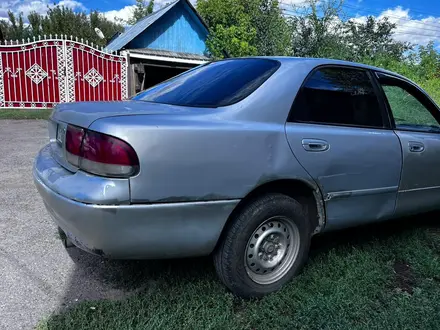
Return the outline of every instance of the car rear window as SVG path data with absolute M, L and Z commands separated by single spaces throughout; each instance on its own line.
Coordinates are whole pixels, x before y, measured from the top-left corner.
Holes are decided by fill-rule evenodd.
M 245 98 L 253 92 L 277 70 L 280 65 L 278 61 L 266 59 L 235 59 L 213 62 L 190 70 L 178 76 L 152 87 L 136 95 L 131 99 L 135 100 L 194 107 L 217 107 L 226 106 L 237 102 Z

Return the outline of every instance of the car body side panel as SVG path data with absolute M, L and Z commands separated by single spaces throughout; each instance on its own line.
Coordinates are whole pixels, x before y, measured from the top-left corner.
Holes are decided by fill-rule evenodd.
M 440 170 L 440 134 L 431 133 L 396 131 L 396 133 L 400 139 L 402 146 L 404 163 L 403 167 L 401 183 L 399 190 L 396 209 L 396 215 L 408 215 L 426 211 L 437 210 L 440 208 Z M 423 147 L 423 150 L 419 152 L 410 152 L 410 145 L 415 143 Z
M 135 148 L 141 162 L 139 175 L 130 179 L 131 199 L 133 203 L 212 200 L 243 198 L 256 187 L 267 182 L 280 179 L 297 179 L 308 183 L 312 188 L 316 188 L 316 184 L 293 156 L 286 140 L 284 127 L 291 105 L 302 82 L 310 71 L 317 65 L 316 61 L 285 61 L 280 59 L 283 63 L 277 71 L 254 92 L 245 99 L 231 106 L 201 111 L 197 107 L 192 110 L 188 108 L 180 114 L 176 112 L 171 116 L 166 112 L 162 114 L 157 113 L 125 115 L 96 119 L 88 128 L 122 138 Z M 145 101 L 145 107 L 151 108 L 156 105 Z
M 286 123 L 286 133 L 293 152 L 307 171 L 317 182 L 324 196 L 327 217 L 325 230 L 337 229 L 392 217 L 394 213 L 397 193 L 400 178 L 402 162 L 401 148 L 398 138 L 392 130 L 376 129 L 368 129 L 349 127 L 293 123 Z M 328 150 L 320 152 L 312 151 L 306 151 L 302 143 L 303 139 L 319 139 L 328 142 Z
M 124 139 L 131 144 L 138 154 L 140 161 L 140 174 L 130 179 L 131 201 L 135 203 L 178 202 L 191 201 L 224 200 L 242 198 L 259 185 L 279 179 L 299 179 L 315 186 L 314 182 L 294 157 L 287 142 L 284 131 L 284 124 L 230 121 L 191 117 L 138 116 L 134 117 L 116 117 L 98 120 L 90 128 Z
M 326 178 L 319 188 L 326 193 L 328 218 L 338 227 L 349 225 L 351 216 L 355 215 L 354 224 L 370 220 L 386 218 L 393 213 L 401 167 L 401 151 L 397 137 L 389 131 L 371 131 L 363 138 L 367 142 L 350 155 L 344 151 L 339 153 L 345 161 L 358 157 L 363 158 L 369 150 L 361 150 L 366 146 L 372 150 L 381 140 L 388 141 L 377 154 L 385 159 L 391 156 L 392 160 L 385 161 L 385 169 L 379 165 L 360 162 L 361 174 L 349 174 L 354 169 L 346 164 L 325 164 L 323 173 L 313 179 L 304 168 L 308 169 L 309 164 L 300 164 L 293 153 L 301 152 L 289 146 L 285 134 L 284 126 L 294 99 L 303 81 L 312 70 L 319 65 L 332 64 L 363 66 L 344 62 L 328 60 L 275 58 L 282 63 L 281 67 L 259 88 L 245 99 L 232 105 L 215 109 L 183 108 L 146 102 L 107 103 L 100 108 L 99 114 L 92 116 L 94 104 L 84 105 L 90 107 L 83 116 L 81 109 L 64 111 L 54 115 L 57 120 L 68 122 L 73 119 L 76 124 L 121 138 L 134 147 L 140 159 L 140 174 L 130 179 L 131 203 L 145 203 L 220 200 L 242 198 L 256 187 L 267 182 L 280 179 L 296 179 L 304 181 L 316 189 L 321 176 Z M 390 175 L 381 175 L 385 180 L 382 185 L 376 183 L 372 171 L 383 170 Z M 349 133 L 338 137 L 344 144 L 353 137 Z M 338 182 L 350 182 L 355 178 L 352 187 L 339 187 Z M 354 208 L 357 201 L 363 202 L 363 209 Z M 346 203 L 350 203 L 352 209 L 347 208 Z M 290 142 L 296 139 L 293 135 Z M 320 133 L 325 133 L 327 127 Z

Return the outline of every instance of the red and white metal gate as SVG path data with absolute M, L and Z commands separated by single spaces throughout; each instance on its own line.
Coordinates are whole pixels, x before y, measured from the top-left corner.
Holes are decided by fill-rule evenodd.
M 95 48 L 77 40 L 60 39 L 56 38 L 35 41 L 26 43 L 10 42 L 5 45 L 0 45 L 0 108 L 48 108 L 62 102 L 89 101 L 103 101 L 122 100 L 128 98 L 127 79 L 127 57 L 109 53 L 104 50 Z

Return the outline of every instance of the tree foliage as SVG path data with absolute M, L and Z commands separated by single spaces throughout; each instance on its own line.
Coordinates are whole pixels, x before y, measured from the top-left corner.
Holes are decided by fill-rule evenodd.
M 410 44 L 397 41 L 392 36 L 396 26 L 386 18 L 380 19 L 370 16 L 362 21 L 350 19 L 346 20 L 343 10 L 343 0 L 327 0 L 323 1 L 309 0 L 307 6 L 297 9 L 294 15 L 289 19 L 292 30 L 292 36 L 293 52 L 295 56 L 310 57 L 322 57 L 335 58 L 356 61 L 362 61 L 371 58 L 380 57 L 384 55 L 396 59 L 402 59 L 406 51 L 412 49 Z
M 256 29 L 253 25 L 250 16 L 246 13 L 243 5 L 243 1 L 238 0 L 199 0 L 197 4 L 197 9 L 211 30 L 210 35 L 207 41 L 207 46 L 212 55 L 219 58 L 224 57 L 225 52 L 235 57 L 250 55 L 254 55 L 258 52 L 255 46 L 256 33 Z
M 128 19 L 127 23 L 131 25 L 135 24 L 136 23 L 143 18 L 153 12 L 154 4 L 154 0 L 146 1 L 148 0 L 136 0 L 136 4 L 135 7 L 132 12 L 132 16 Z
M 288 55 L 291 53 L 291 49 L 288 23 L 283 16 L 277 0 L 260 0 L 255 3 L 257 6 L 251 11 L 254 13 L 252 18 L 256 29 L 256 46 L 258 55 L 264 56 L 275 55 Z
M 207 44 L 209 50 L 213 56 L 219 58 L 224 57 L 225 50 L 230 56 L 263 55 L 287 55 L 290 48 L 289 41 L 289 34 L 287 21 L 283 17 L 277 0 L 199 0 L 197 4 L 197 9 L 202 17 L 211 29 L 209 38 Z
M 69 8 L 62 6 L 48 8 L 46 15 L 41 15 L 35 12 L 31 12 L 27 17 L 29 23 L 26 27 L 24 23 L 24 19 L 22 14 L 16 15 L 9 11 L 9 21 L 0 21 L 0 27 L 6 40 L 20 40 L 40 36 L 59 35 L 64 35 L 82 38 L 100 46 L 105 46 L 108 39 L 112 37 L 115 33 L 123 30 L 123 26 L 108 20 L 103 14 L 97 11 L 93 11 L 88 14 L 81 12 L 77 12 Z M 103 33 L 106 39 L 100 39 L 95 32 L 97 26 Z
M 16 39 L 21 37 L 25 32 L 24 22 L 22 13 L 21 15 L 20 13 L 17 17 L 10 11 L 8 11 L 8 17 L 10 24 L 10 28 L 9 32 L 11 37 L 11 39 Z
M 403 58 L 405 52 L 411 49 L 411 45 L 409 43 L 405 43 L 394 40 L 392 37 L 393 30 L 397 27 L 395 24 L 389 22 L 388 18 L 386 18 L 379 20 L 369 15 L 364 23 L 356 23 L 352 20 L 348 20 L 345 24 L 345 41 L 350 52 L 349 56 L 351 60 L 360 61 L 369 58 L 374 58 L 380 56 L 385 55 L 398 60 Z
M 276 0 L 199 0 L 197 8 L 200 13 L 211 29 L 207 47 L 211 54 L 218 58 L 224 57 L 224 50 L 232 56 L 267 55 L 290 55 L 302 57 L 324 57 L 361 62 L 385 68 L 402 74 L 417 82 L 436 98 L 440 100 L 440 55 L 433 43 L 423 46 L 398 41 L 392 36 L 397 26 L 386 18 L 380 19 L 371 16 L 360 19 L 348 19 L 344 13 L 343 0 L 307 0 L 286 10 L 280 9 L 280 3 Z
M 47 8 L 47 12 L 43 15 L 36 12 L 32 12 L 26 17 L 28 24 L 25 24 L 25 18 L 22 13 L 15 14 L 10 11 L 8 13 L 8 20 L 0 20 L 0 28 L 1 34 L 5 40 L 20 40 L 39 36 L 50 35 L 64 35 L 76 37 L 92 42 L 99 46 L 105 46 L 108 40 L 118 32 L 122 32 L 124 29 L 123 24 L 134 24 L 141 19 L 153 12 L 154 4 L 154 0 L 136 0 L 136 4 L 131 16 L 126 23 L 121 18 L 115 22 L 108 20 L 103 14 L 96 10 L 89 13 L 74 10 L 70 8 L 59 5 Z M 95 32 L 95 28 L 99 28 L 103 33 L 106 39 L 100 39 Z
M 291 31 L 291 38 L 293 55 L 301 57 L 320 57 L 339 58 L 343 57 L 347 47 L 343 47 L 342 38 L 344 28 L 344 24 L 341 19 L 342 13 L 342 0 L 330 0 L 326 1 L 310 0 L 307 6 L 293 7 L 292 12 L 288 19 Z
M 397 26 L 386 19 L 378 19 L 371 16 L 362 21 L 346 19 L 343 10 L 343 0 L 308 0 L 287 10 L 281 10 L 279 0 L 199 0 L 197 8 L 201 15 L 211 28 L 211 34 L 207 45 L 210 52 L 216 57 L 223 57 L 224 49 L 232 56 L 255 55 L 291 55 L 303 57 L 325 57 L 360 61 L 385 55 L 397 59 L 402 59 L 411 48 L 409 44 L 396 41 L 392 35 Z

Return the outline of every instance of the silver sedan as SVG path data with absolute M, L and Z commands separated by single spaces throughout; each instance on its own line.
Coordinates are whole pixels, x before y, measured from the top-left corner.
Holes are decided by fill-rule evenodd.
M 146 258 L 177 258 L 212 254 L 219 277 L 232 292 L 243 297 L 261 296 L 279 289 L 300 271 L 306 261 L 312 236 L 323 232 L 440 208 L 440 139 L 440 111 L 428 95 L 412 82 L 397 74 L 359 64 L 332 60 L 288 58 L 248 58 L 219 61 L 200 66 L 142 92 L 125 102 L 60 104 L 53 112 L 49 121 L 50 143 L 38 153 L 34 167 L 35 182 L 49 213 L 69 242 L 89 252 L 111 258 L 135 259 Z

